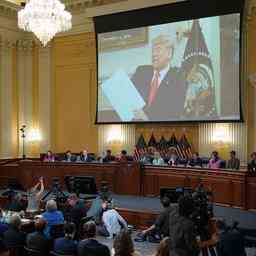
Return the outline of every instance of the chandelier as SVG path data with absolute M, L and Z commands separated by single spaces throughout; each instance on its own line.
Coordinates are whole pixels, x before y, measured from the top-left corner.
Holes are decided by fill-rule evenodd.
M 62 32 L 71 29 L 72 25 L 71 21 L 72 17 L 70 13 L 65 10 L 65 6 L 58 0 L 29 0 L 26 4 L 24 9 L 20 10 L 18 13 L 18 27 L 24 30 L 29 32 L 33 32 L 45 47 L 49 41 L 54 37 L 56 33 Z

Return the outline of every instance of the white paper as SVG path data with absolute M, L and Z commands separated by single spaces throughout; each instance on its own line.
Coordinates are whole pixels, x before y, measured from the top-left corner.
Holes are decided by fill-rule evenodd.
M 122 121 L 131 121 L 134 117 L 134 110 L 140 110 L 145 106 L 145 102 L 128 76 L 123 70 L 117 70 L 112 76 L 112 77 L 102 84 L 101 87 L 104 94 L 107 97 L 113 108 L 118 114 Z

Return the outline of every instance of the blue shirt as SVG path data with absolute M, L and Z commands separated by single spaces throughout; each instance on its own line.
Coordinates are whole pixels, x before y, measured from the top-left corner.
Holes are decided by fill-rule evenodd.
M 65 223 L 64 222 L 64 218 L 62 212 L 56 210 L 51 212 L 47 211 L 42 214 L 43 218 L 47 221 L 47 225 L 44 231 L 44 232 L 48 239 L 49 237 L 50 239 L 50 232 L 51 226 L 61 224 Z
M 71 239 L 65 238 L 67 237 L 61 237 L 63 238 L 59 238 L 54 241 L 54 246 L 53 248 L 54 252 L 61 254 L 71 255 L 76 254 L 77 250 L 77 242 Z

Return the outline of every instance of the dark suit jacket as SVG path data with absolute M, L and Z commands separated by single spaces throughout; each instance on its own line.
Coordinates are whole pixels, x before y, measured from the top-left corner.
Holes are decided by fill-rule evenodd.
M 50 240 L 47 239 L 43 233 L 38 232 L 35 232 L 28 234 L 27 239 L 27 247 L 31 249 L 34 249 L 41 252 L 42 253 L 46 255 L 50 252 Z
M 23 246 L 25 245 L 26 237 L 25 233 L 22 232 L 18 230 L 11 226 L 9 226 L 9 228 L 4 234 L 4 241 L 7 248 L 10 248 Z
M 108 247 L 98 242 L 97 240 L 93 239 L 88 239 L 86 240 L 80 241 L 78 245 L 78 256 L 92 256 L 90 255 L 97 256 L 110 256 L 110 252 Z
M 77 251 L 77 242 L 73 240 L 69 239 L 65 237 L 63 237 L 56 239 L 54 242 L 54 249 L 53 247 L 54 252 L 61 254 L 72 255 L 76 255 Z
M 179 119 L 183 115 L 184 109 L 184 105 L 186 93 L 186 85 L 185 80 L 182 73 L 176 68 L 170 68 L 168 72 L 162 81 L 158 89 L 156 97 L 153 102 L 151 106 L 147 106 L 150 89 L 151 84 L 154 73 L 153 66 L 148 65 L 146 66 L 139 66 L 131 79 L 146 103 L 144 110 L 150 120 L 157 121 L 163 121 L 168 120 Z
M 230 231 L 224 232 L 224 233 L 220 235 L 220 237 L 219 242 L 218 242 L 216 247 L 218 256 L 246 256 L 244 240 L 242 235 L 236 230 L 232 230 Z

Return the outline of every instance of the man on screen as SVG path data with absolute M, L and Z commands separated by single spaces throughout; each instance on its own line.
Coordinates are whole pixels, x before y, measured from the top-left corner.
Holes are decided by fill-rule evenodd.
M 139 66 L 132 77 L 132 80 L 134 84 L 146 103 L 145 107 L 142 109 L 135 110 L 135 120 L 150 121 L 161 121 L 176 120 L 181 118 L 183 114 L 186 91 L 186 83 L 181 71 L 177 68 L 170 67 L 174 51 L 174 45 L 171 41 L 170 37 L 166 35 L 160 35 L 152 40 L 152 65 Z

